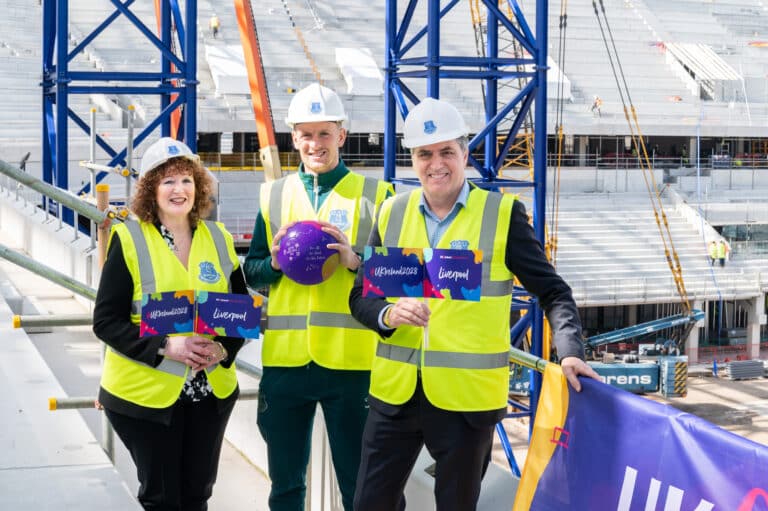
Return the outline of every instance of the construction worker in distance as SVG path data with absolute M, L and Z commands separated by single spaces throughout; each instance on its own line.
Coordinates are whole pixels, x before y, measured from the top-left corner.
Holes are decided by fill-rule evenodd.
M 387 200 L 382 204 L 368 246 L 381 247 L 460 249 L 482 250 L 483 272 L 479 302 L 412 298 L 362 298 L 363 272 L 359 272 L 349 300 L 353 316 L 381 336 L 371 372 L 370 408 L 365 430 L 355 498 L 355 511 L 392 511 L 404 508 L 404 488 L 423 445 L 436 461 L 435 484 L 436 509 L 442 511 L 471 511 L 476 509 L 481 481 L 490 461 L 494 427 L 506 414 L 509 385 L 510 312 L 514 276 L 539 300 L 549 319 L 562 369 L 573 389 L 580 391 L 579 375 L 600 379 L 584 361 L 584 351 L 578 310 L 568 286 L 550 264 L 528 221 L 524 206 L 512 195 L 486 191 L 467 182 L 465 172 L 468 156 L 468 129 L 459 111 L 446 101 L 426 98 L 413 108 L 404 122 L 403 145 L 411 150 L 412 166 L 422 187 Z
M 599 96 L 595 95 L 593 98 L 593 102 L 590 109 L 591 112 L 599 117 L 601 117 L 601 107 L 603 102 L 601 98 Z
M 391 184 L 350 172 L 338 154 L 348 135 L 342 124 L 347 119 L 340 97 L 333 91 L 315 82 L 296 93 L 289 106 L 286 122 L 292 129 L 292 141 L 301 158 L 298 172 L 262 185 L 260 191 L 260 210 L 256 218 L 251 245 L 244 266 L 247 283 L 254 288 L 268 287 L 267 327 L 264 333 L 262 353 L 263 373 L 260 383 L 258 426 L 267 446 L 271 488 L 269 504 L 271 510 L 304 510 L 307 466 L 311 447 L 312 426 L 317 404 L 321 405 L 330 443 L 332 457 L 345 511 L 351 511 L 360 457 L 361 438 L 368 410 L 367 399 L 371 365 L 378 335 L 359 324 L 349 313 L 348 296 L 361 261 L 360 255 L 371 231 L 375 210 L 393 191 Z M 301 220 L 318 220 L 337 242 L 327 247 L 338 250 L 340 263 L 330 278 L 316 285 L 302 285 L 283 275 L 277 257 L 280 242 L 289 227 Z
M 216 14 L 213 14 L 210 19 L 209 22 L 209 28 L 213 37 L 216 39 L 221 25 L 220 20 Z
M 715 262 L 718 258 L 718 246 L 716 241 L 712 240 L 709 245 L 708 248 L 709 255 L 710 259 L 710 266 L 714 266 Z
M 717 256 L 720 266 L 723 267 L 725 266 L 726 259 L 728 251 L 728 248 L 724 240 L 721 239 L 718 244 L 717 249 Z

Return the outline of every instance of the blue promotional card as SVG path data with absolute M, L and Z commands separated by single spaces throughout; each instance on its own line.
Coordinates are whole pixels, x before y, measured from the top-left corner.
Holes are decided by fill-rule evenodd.
M 479 301 L 481 293 L 482 267 L 482 250 L 476 250 L 434 249 L 428 247 L 424 252 L 424 266 L 425 270 L 424 289 L 424 296 L 431 298 L 436 298 L 458 300 Z
M 363 297 L 424 297 L 424 281 L 423 254 L 422 249 L 412 249 L 393 247 L 375 247 L 365 246 L 364 257 Z
M 193 290 L 174 291 L 150 294 L 145 294 L 142 299 L 140 326 L 140 336 L 165 335 L 179 333 L 189 333 L 193 332 L 195 313 L 194 294 Z
M 263 298 L 259 296 L 201 291 L 197 291 L 196 296 L 197 314 L 195 332 L 201 334 L 207 334 L 217 336 L 239 337 L 246 338 L 259 338 Z

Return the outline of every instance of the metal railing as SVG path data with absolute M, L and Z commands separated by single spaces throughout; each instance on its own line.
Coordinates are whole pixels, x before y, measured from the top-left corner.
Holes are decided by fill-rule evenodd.
M 59 230 L 62 226 L 62 207 L 67 207 L 75 212 L 75 226 L 79 214 L 91 220 L 94 224 L 103 225 L 106 220 L 118 217 L 115 212 L 107 209 L 101 210 L 96 206 L 80 198 L 65 190 L 60 189 L 30 175 L 20 169 L 0 160 L 0 172 L 6 177 L 5 188 L 6 194 L 10 196 L 14 187 L 16 195 L 15 200 L 23 200 L 24 207 L 30 206 L 26 198 L 19 198 L 19 192 L 22 188 L 26 187 L 43 196 L 48 197 L 56 201 L 59 221 Z M 77 294 L 91 300 L 95 300 L 96 290 L 63 273 L 57 271 L 23 254 L 4 246 L 0 244 L 0 256 Z M 76 226 L 73 230 L 73 239 L 78 240 L 78 230 Z M 95 237 L 91 237 L 91 250 L 95 249 Z M 44 207 L 44 215 L 47 220 L 49 214 L 48 209 Z M 18 185 L 10 186 L 9 180 L 15 181 Z
M 97 223 L 103 223 L 106 219 L 115 217 L 114 213 L 107 211 L 101 211 L 95 206 L 66 190 L 56 187 L 30 175 L 18 168 L 11 165 L 4 161 L 0 160 L 0 173 L 4 174 L 15 181 L 20 185 L 24 185 L 41 194 L 50 198 Z
M 547 166 L 574 167 L 608 169 L 641 169 L 641 162 L 639 158 L 628 153 L 589 154 L 567 154 L 559 155 L 551 153 L 547 155 Z M 200 152 L 200 156 L 205 166 L 214 171 L 249 170 L 262 170 L 262 164 L 258 152 L 236 152 L 232 153 Z M 753 155 L 742 157 L 732 157 L 728 155 L 710 155 L 700 157 L 700 169 L 730 169 L 739 170 L 768 168 L 768 155 Z M 342 149 L 342 157 L 349 167 L 384 167 L 384 155 L 380 153 L 352 151 Z M 648 158 L 652 169 L 661 169 L 696 168 L 696 159 L 686 156 L 657 156 L 653 155 Z M 295 170 L 300 162 L 300 156 L 294 151 L 281 151 L 279 155 L 281 166 L 286 170 Z M 409 153 L 403 151 L 396 154 L 396 165 L 406 167 L 412 165 Z M 522 155 L 518 162 L 519 167 L 524 168 L 527 160 Z
M 199 152 L 202 163 L 211 171 L 253 171 L 264 170 L 258 152 L 243 152 L 231 153 Z M 352 168 L 365 167 L 379 168 L 384 166 L 384 155 L 379 153 L 343 153 L 342 157 L 347 165 Z M 284 171 L 296 171 L 300 162 L 300 157 L 295 151 L 279 153 L 280 163 Z M 411 160 L 409 154 L 398 154 L 397 159 L 397 165 L 404 166 L 411 166 Z

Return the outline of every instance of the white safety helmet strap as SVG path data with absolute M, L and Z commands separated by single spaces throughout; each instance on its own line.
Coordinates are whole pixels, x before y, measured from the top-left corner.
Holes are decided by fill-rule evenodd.
M 407 148 L 413 148 L 456 139 L 468 135 L 468 129 L 463 117 L 455 107 L 447 102 L 427 97 L 412 109 L 405 120 L 403 132 L 403 145 Z

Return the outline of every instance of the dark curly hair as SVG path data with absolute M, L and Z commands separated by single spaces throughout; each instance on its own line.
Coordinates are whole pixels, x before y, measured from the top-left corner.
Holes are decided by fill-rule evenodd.
M 162 179 L 170 175 L 187 174 L 192 176 L 195 184 L 195 199 L 192 209 L 189 214 L 190 225 L 195 227 L 200 219 L 206 219 L 213 207 L 212 197 L 213 183 L 207 172 L 199 162 L 194 162 L 186 158 L 179 157 L 171 159 L 144 175 L 139 181 L 131 205 L 131 210 L 140 220 L 150 223 L 156 223 L 158 219 L 158 206 L 156 201 L 158 185 Z

